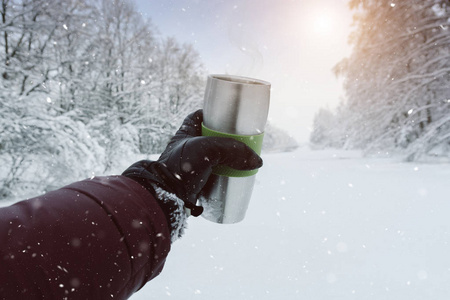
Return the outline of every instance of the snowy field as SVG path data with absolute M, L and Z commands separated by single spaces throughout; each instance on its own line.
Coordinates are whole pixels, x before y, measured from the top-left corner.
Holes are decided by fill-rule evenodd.
M 263 155 L 265 165 L 259 172 L 247 216 L 243 222 L 231 225 L 215 224 L 200 217 L 190 219 L 186 236 L 174 243 L 162 274 L 148 284 L 131 298 L 132 300 L 171 299 L 237 300 L 258 299 L 346 300 L 350 299 L 403 300 L 450 300 L 450 165 L 409 163 L 393 158 L 364 158 L 357 152 L 333 151 L 313 151 L 300 149 L 295 152 Z M 0 205 L 9 204 L 4 200 Z
M 132 300 L 147 299 L 293 299 L 314 300 L 327 299 L 439 300 L 450 299 L 450 169 L 448 164 L 427 164 L 405 163 L 392 158 L 363 158 L 356 152 L 344 152 L 299 150 L 291 153 L 263 155 L 265 166 L 258 174 L 252 200 L 245 221 L 232 225 L 218 225 L 201 218 L 189 219 L 189 228 L 185 236 L 174 244 L 162 274 L 133 296 Z

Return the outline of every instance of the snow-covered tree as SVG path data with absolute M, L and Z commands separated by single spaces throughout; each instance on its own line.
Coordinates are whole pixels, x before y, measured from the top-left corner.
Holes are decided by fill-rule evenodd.
M 203 85 L 204 75 L 197 52 L 190 45 L 181 45 L 174 40 L 159 37 L 150 21 L 144 20 L 130 1 L 108 0 L 0 0 L 0 72 L 1 76 L 0 89 L 0 189 L 1 196 L 10 196 L 17 192 L 29 190 L 34 194 L 36 190 L 41 191 L 100 172 L 113 170 L 118 161 L 140 153 L 155 153 L 162 150 L 169 136 L 187 113 L 199 106 Z
M 63 3 L 56 1 L 23 1 L 3 0 L 1 8 L 2 21 L 0 42 L 2 67 L 2 77 L 0 85 L 0 159 L 2 163 L 0 190 L 2 196 L 9 196 L 15 189 L 43 191 L 53 184 L 52 179 L 71 178 L 80 174 L 86 165 L 101 160 L 97 156 L 96 143 L 88 138 L 84 125 L 77 122 L 67 115 L 63 115 L 61 109 L 54 104 L 56 92 L 52 86 L 59 73 L 60 66 L 55 62 L 54 50 L 58 45 L 59 38 L 65 30 L 63 20 L 68 20 L 73 12 L 70 1 Z M 70 162 L 79 165 L 74 169 L 70 170 Z M 66 168 L 56 168 L 64 164 Z
M 320 147 L 331 147 L 335 146 L 333 142 L 334 138 L 333 134 L 333 130 L 335 125 L 335 117 L 333 113 L 329 109 L 325 109 L 321 108 L 314 117 L 313 124 L 313 131 L 310 136 L 310 142 L 314 145 Z
M 350 56 L 339 63 L 335 68 L 335 73 L 345 78 L 346 99 L 338 113 L 340 131 L 347 131 L 345 145 L 349 147 L 368 149 L 398 149 L 406 152 L 412 158 L 431 151 L 437 147 L 447 147 L 450 141 L 449 98 L 450 100 L 450 55 L 449 2 L 442 0 L 402 0 L 396 1 L 352 0 L 349 6 L 356 11 L 354 17 L 356 29 L 351 36 L 350 40 L 353 45 L 353 51 Z

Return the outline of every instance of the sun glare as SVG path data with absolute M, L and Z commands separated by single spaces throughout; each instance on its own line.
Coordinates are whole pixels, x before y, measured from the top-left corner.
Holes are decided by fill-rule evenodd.
M 331 33 L 333 25 L 333 21 L 330 15 L 324 14 L 320 14 L 316 16 L 314 22 L 314 29 L 316 33 L 325 34 Z

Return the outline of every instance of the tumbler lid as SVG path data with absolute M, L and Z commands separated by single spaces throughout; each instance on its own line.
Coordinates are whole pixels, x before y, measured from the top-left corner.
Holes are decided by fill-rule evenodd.
M 208 77 L 220 80 L 228 81 L 234 84 L 239 84 L 260 85 L 265 85 L 269 86 L 272 85 L 268 82 L 263 80 L 251 78 L 247 77 L 230 75 L 218 74 L 212 74 L 208 76 Z

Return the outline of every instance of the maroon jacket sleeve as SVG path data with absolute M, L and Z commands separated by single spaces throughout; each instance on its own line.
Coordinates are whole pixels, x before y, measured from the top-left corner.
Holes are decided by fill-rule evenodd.
M 170 234 L 168 224 L 163 212 L 150 192 L 131 179 L 121 176 L 99 177 L 78 182 L 39 197 L 20 202 L 9 207 L 0 208 L 0 299 L 126 299 L 150 280 L 160 273 L 170 248 Z

